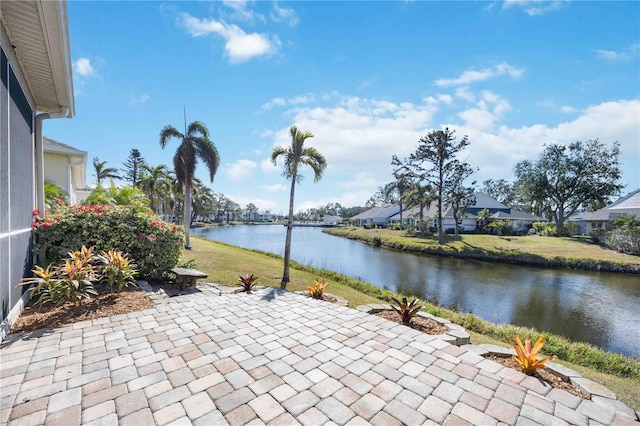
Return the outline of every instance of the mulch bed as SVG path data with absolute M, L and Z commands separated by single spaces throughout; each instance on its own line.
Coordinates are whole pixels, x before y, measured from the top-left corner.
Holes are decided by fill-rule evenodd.
M 375 315 L 410 327 L 426 334 L 437 335 L 446 334 L 449 330 L 449 329 L 431 318 L 426 318 L 418 315 L 414 316 L 409 324 L 403 324 L 400 315 L 396 311 L 390 310 L 385 310 L 375 313 Z
M 108 287 L 100 286 L 95 288 L 100 295 L 91 298 L 82 300 L 79 304 L 68 303 L 58 307 L 51 305 L 33 305 L 31 300 L 11 328 L 11 333 L 30 331 L 73 323 L 137 311 L 155 307 L 154 303 L 150 300 L 145 291 L 138 288 L 128 288 L 119 293 L 110 293 Z
M 539 369 L 532 375 L 535 377 L 546 382 L 554 388 L 561 389 L 581 398 L 589 400 L 590 399 L 587 395 L 568 382 L 563 381 L 562 379 L 549 371 L 545 369 Z M 494 355 L 489 355 L 484 357 L 508 367 L 524 373 L 521 366 L 512 358 Z

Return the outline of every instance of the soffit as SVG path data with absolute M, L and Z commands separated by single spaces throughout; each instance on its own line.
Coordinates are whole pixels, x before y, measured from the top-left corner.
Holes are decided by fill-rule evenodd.
M 65 1 L 27 0 L 1 0 L 0 5 L 0 14 L 9 39 L 36 104 L 36 109 L 45 112 L 57 112 L 63 107 L 69 108 L 69 117 L 74 115 L 73 89 L 66 6 Z

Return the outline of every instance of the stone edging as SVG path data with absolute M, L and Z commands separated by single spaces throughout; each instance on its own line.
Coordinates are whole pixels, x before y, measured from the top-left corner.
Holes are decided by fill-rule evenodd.
M 457 346 L 468 345 L 470 344 L 470 336 L 462 326 L 455 324 L 450 321 L 430 314 L 422 311 L 419 311 L 417 315 L 435 320 L 435 321 L 444 326 L 450 330 L 445 334 L 433 336 L 436 337 L 449 343 Z M 364 313 L 374 314 L 382 311 L 391 310 L 391 305 L 379 304 L 370 304 L 366 305 L 361 305 L 354 308 Z
M 560 364 L 552 362 L 548 362 L 545 364 L 548 371 L 574 386 L 588 396 L 590 400 L 614 412 L 620 412 L 640 421 L 640 415 L 625 404 L 617 400 L 616 394 L 600 384 L 583 377 L 578 373 L 571 369 Z M 508 357 L 516 354 L 515 350 L 511 348 L 505 348 L 497 345 L 487 344 L 473 345 L 470 344 L 461 346 L 482 356 L 489 355 L 493 355 L 501 357 Z

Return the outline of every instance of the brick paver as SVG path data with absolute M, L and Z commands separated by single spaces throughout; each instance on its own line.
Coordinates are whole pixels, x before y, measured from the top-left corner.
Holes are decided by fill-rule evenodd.
M 420 424 L 638 424 L 635 412 L 601 390 L 591 402 L 549 387 L 535 379 L 510 370 L 471 351 L 368 314 L 276 289 L 260 289 L 248 294 L 232 294 L 205 283 L 198 290 L 172 298 L 153 297 L 156 308 L 32 333 L 9 335 L 0 346 L 0 376 L 2 380 L 2 422 L 9 425 L 32 424 L 136 425 L 163 424 L 222 425 L 267 424 L 409 425 Z

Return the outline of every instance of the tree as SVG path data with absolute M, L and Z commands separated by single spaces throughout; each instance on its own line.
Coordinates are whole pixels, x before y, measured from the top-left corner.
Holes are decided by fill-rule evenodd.
M 432 202 L 435 201 L 435 195 L 431 185 L 421 185 L 418 181 L 409 186 L 403 194 L 403 199 L 408 210 L 416 206 L 419 206 L 419 223 L 418 228 L 421 233 L 423 231 L 424 219 L 424 209 L 430 209 Z
M 570 216 L 594 203 L 605 203 L 612 197 L 618 195 L 623 187 L 619 182 L 621 175 L 619 164 L 619 143 L 615 142 L 610 149 L 596 139 L 584 142 L 578 141 L 565 146 L 557 144 L 547 145 L 536 162 L 525 160 L 516 165 L 514 171 L 517 178 L 516 185 L 520 192 L 529 194 L 530 203 L 538 208 L 542 214 L 546 214 L 548 219 L 555 221 L 558 234 L 562 234 L 565 221 Z
M 394 204 L 398 202 L 399 198 L 397 188 L 397 182 L 390 182 L 383 186 L 378 187 L 377 191 L 370 198 L 366 203 L 366 207 L 375 207 L 387 204 Z
M 460 166 L 468 165 L 455 158 L 458 153 L 470 144 L 466 135 L 456 143 L 455 132 L 446 128 L 442 130 L 435 130 L 420 138 L 416 151 L 409 156 L 408 160 L 402 161 L 393 155 L 392 165 L 396 166 L 396 170 L 405 172 L 409 176 L 416 178 L 420 181 L 426 181 L 434 188 L 437 204 L 438 240 L 440 244 L 444 244 L 444 233 L 442 223 L 443 204 L 447 201 L 447 184 L 452 181 L 452 177 L 458 171 Z
M 247 204 L 245 209 L 249 214 L 249 220 L 250 222 L 253 217 L 253 215 L 257 214 L 259 210 L 253 203 L 248 203 L 250 204 Z
M 483 187 L 482 191 L 497 201 L 509 207 L 515 207 L 517 197 L 514 188 L 514 186 L 503 179 L 496 180 L 489 179 L 483 182 Z
M 216 146 L 209 140 L 209 132 L 205 125 L 197 120 L 188 125 L 184 134 L 180 133 L 177 129 L 170 125 L 165 126 L 160 133 L 160 145 L 164 149 L 170 139 L 177 138 L 181 140 L 173 158 L 173 162 L 174 168 L 178 182 L 184 189 L 185 196 L 183 217 L 185 232 L 185 248 L 190 250 L 191 189 L 193 182 L 197 160 L 200 159 L 207 166 L 211 182 L 219 166 L 220 159 Z
M 93 162 L 94 172 L 93 176 L 95 176 L 97 185 L 100 186 L 103 179 L 120 179 L 119 175 L 117 174 L 118 170 L 115 168 L 110 167 L 106 167 L 107 161 L 99 161 L 99 157 L 94 157 Z
M 152 167 L 145 164 L 141 166 L 142 171 L 140 175 L 138 186 L 149 199 L 150 203 L 150 207 L 156 214 L 160 214 L 164 213 L 163 208 L 164 206 L 162 201 L 166 194 L 171 191 L 172 180 L 166 165 L 161 165 L 154 167 Z
M 305 146 L 305 140 L 314 136 L 311 132 L 302 132 L 298 130 L 296 126 L 291 126 L 290 131 L 291 141 L 291 145 L 287 147 L 278 146 L 273 149 L 270 157 L 273 164 L 277 166 L 277 159 L 283 156 L 284 164 L 284 169 L 283 174 L 287 179 L 291 179 L 291 183 L 289 209 L 289 213 L 287 221 L 287 227 L 284 258 L 284 269 L 281 284 L 281 288 L 285 289 L 287 284 L 290 280 L 289 275 L 289 270 L 291 243 L 291 236 L 293 224 L 293 217 L 295 185 L 301 181 L 303 177 L 299 172 L 300 166 L 306 165 L 312 168 L 314 172 L 315 183 L 320 180 L 327 165 L 324 156 L 313 147 Z
M 474 171 L 467 163 L 457 163 L 451 176 L 447 181 L 445 185 L 446 191 L 446 196 L 450 204 L 454 220 L 455 235 L 457 238 L 459 231 L 459 221 L 476 201 L 474 186 L 468 187 L 463 186 L 464 180 L 471 175 Z M 476 185 L 473 181 L 471 185 Z
M 121 169 L 122 173 L 122 178 L 130 183 L 135 187 L 139 184 L 142 171 L 143 171 L 143 166 L 146 166 L 146 163 L 139 150 L 134 148 L 135 149 L 131 149 L 129 156 L 123 164 L 124 167 Z

